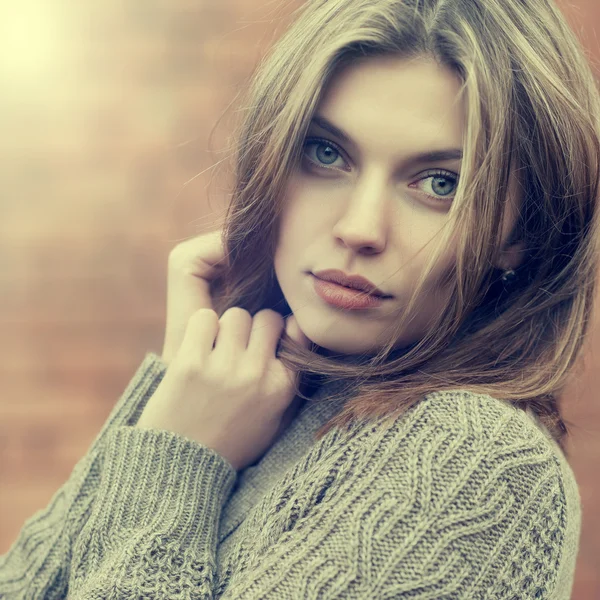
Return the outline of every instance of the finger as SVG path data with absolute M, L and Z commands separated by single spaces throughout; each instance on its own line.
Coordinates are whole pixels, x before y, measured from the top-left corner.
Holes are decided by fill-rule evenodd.
M 219 274 L 225 265 L 225 253 L 223 239 L 223 230 L 222 228 L 209 232 L 203 233 L 181 242 L 171 251 L 175 262 L 182 264 L 189 268 L 191 273 L 196 276 L 210 280 Z
M 170 268 L 168 274 L 166 333 L 165 337 L 172 348 L 178 348 L 185 334 L 189 319 L 200 309 L 213 309 L 209 282 L 192 276 L 186 276 L 184 272 Z
M 232 307 L 223 313 L 219 321 L 219 327 L 214 344 L 214 350 L 215 356 L 219 356 L 225 360 L 230 361 L 234 360 L 240 356 L 247 348 L 253 321 L 252 317 L 248 311 L 239 307 Z
M 218 316 L 213 310 L 202 309 L 195 312 L 189 320 L 187 328 L 181 345 L 177 353 L 178 362 L 183 363 L 191 362 L 193 366 L 195 366 L 203 363 L 212 351 L 215 338 L 219 330 L 219 320 Z
M 213 309 L 211 282 L 225 266 L 223 243 L 221 238 L 222 230 L 216 230 L 181 242 L 171 250 L 168 260 L 167 303 L 167 313 L 165 337 L 162 356 L 165 361 L 169 362 L 182 343 L 189 320 L 196 311 L 203 308 Z
M 269 361 L 275 357 L 276 349 L 284 328 L 284 321 L 282 316 L 274 310 L 268 309 L 263 309 L 255 314 L 253 321 L 247 348 L 247 353 L 251 356 L 253 360 L 264 365 Z

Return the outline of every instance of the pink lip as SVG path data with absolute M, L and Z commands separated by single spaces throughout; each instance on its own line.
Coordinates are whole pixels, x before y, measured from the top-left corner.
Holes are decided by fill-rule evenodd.
M 347 310 L 354 310 L 374 308 L 381 306 L 387 299 L 382 297 L 371 295 L 359 290 L 354 290 L 335 283 L 323 280 L 313 275 L 313 282 L 315 291 L 319 297 L 330 305 Z
M 373 295 L 382 296 L 382 297 L 387 295 L 370 281 L 361 275 L 350 275 L 338 269 L 327 269 L 313 273 L 315 277 L 350 288 L 359 290 Z

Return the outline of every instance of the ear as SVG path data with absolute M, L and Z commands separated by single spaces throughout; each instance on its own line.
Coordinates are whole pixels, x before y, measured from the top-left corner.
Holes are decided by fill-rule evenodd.
M 507 270 L 511 269 L 516 270 L 522 263 L 525 257 L 525 244 L 521 241 L 512 244 L 503 249 L 500 253 L 496 263 L 497 268 L 503 270 Z

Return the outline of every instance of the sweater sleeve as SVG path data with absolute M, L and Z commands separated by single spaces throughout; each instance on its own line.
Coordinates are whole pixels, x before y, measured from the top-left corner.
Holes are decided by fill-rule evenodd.
M 164 376 L 167 367 L 156 353 L 148 352 L 87 452 L 76 464 L 69 478 L 55 493 L 46 507 L 38 511 L 26 520 L 17 538 L 6 554 L 0 556 L 0 598 L 14 600 L 25 598 L 45 599 L 64 598 L 68 583 L 73 544 L 85 523 L 93 504 L 100 478 L 102 459 L 101 450 L 108 434 L 113 428 L 136 420 Z
M 112 431 L 107 438 L 105 462 L 98 494 L 90 517 L 77 541 L 69 584 L 69 600 L 137 598 L 211 598 L 215 582 L 218 527 L 222 510 L 237 478 L 237 472 L 227 460 L 212 449 L 185 437 L 166 430 L 144 429 L 123 426 Z

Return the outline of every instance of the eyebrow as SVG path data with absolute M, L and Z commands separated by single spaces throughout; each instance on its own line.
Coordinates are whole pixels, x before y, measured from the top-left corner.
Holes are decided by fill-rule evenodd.
M 457 147 L 449 149 L 433 150 L 421 153 L 418 153 L 408 157 L 407 162 L 410 165 L 453 160 L 461 160 L 463 157 L 463 151 Z M 328 131 L 350 145 L 354 145 L 354 143 L 348 134 L 321 115 L 316 115 L 312 118 L 311 122 Z

